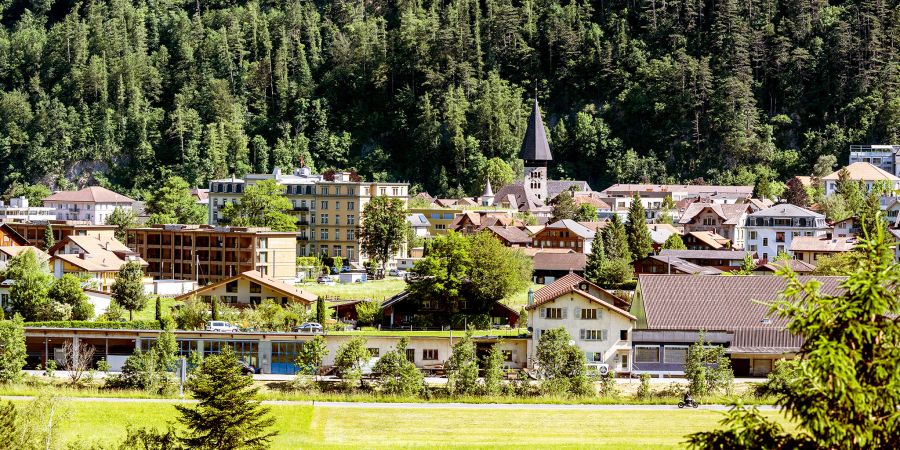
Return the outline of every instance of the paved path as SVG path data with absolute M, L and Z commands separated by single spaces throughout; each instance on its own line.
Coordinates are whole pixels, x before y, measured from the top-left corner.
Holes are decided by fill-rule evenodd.
M 615 404 L 596 405 L 590 404 L 539 404 L 517 403 L 506 404 L 464 403 L 444 403 L 440 402 L 424 403 L 390 403 L 368 402 L 347 402 L 289 401 L 274 400 L 261 402 L 267 405 L 291 405 L 310 406 L 334 408 L 391 409 L 441 409 L 502 410 L 564 410 L 587 411 L 655 411 L 678 410 L 676 405 L 649 405 Z M 198 400 L 121 398 L 73 397 L 63 397 L 67 401 L 88 402 L 123 403 L 196 403 Z M 698 409 L 703 410 L 726 411 L 731 407 L 727 405 L 701 405 Z M 33 396 L 0 396 L 1 400 L 34 400 Z M 758 410 L 776 410 L 776 407 L 769 405 L 759 405 Z

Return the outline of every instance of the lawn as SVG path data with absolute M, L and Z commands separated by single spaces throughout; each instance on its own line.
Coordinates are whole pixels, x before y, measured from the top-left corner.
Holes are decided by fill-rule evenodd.
M 156 311 L 155 310 L 156 306 L 155 297 L 150 297 L 144 309 L 134 312 L 134 320 L 141 321 L 148 321 L 155 320 Z M 161 297 L 162 309 L 167 316 L 173 305 L 178 304 L 182 302 L 176 302 L 172 297 Z
M 678 448 L 688 433 L 713 429 L 722 416 L 721 412 L 700 410 L 622 411 L 579 411 L 524 409 L 509 410 L 487 409 L 480 410 L 439 408 L 434 409 L 333 407 L 329 406 L 272 405 L 272 410 L 277 420 L 276 428 L 279 434 L 271 447 L 279 449 L 322 448 L 586 448 Z M 60 437 L 64 442 L 109 443 L 122 439 L 127 427 L 164 427 L 166 423 L 176 420 L 178 414 L 172 404 L 149 403 L 66 402 L 62 409 L 65 419 L 60 428 Z M 765 416 L 778 416 L 778 412 L 764 411 Z
M 407 283 L 402 278 L 396 277 L 386 277 L 381 280 L 373 280 L 363 283 L 350 283 L 344 284 L 338 283 L 332 286 L 311 283 L 300 285 L 300 289 L 308 291 L 319 296 L 324 296 L 330 299 L 335 298 L 343 300 L 357 300 L 362 299 L 383 300 L 391 297 L 399 293 L 405 289 Z
M 545 286 L 541 284 L 530 284 L 529 286 L 501 300 L 501 302 L 518 312 L 523 307 L 527 305 L 528 292 L 530 288 L 536 291 Z

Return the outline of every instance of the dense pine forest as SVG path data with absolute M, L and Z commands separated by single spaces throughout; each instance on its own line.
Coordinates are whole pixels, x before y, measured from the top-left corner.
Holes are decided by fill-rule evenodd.
M 0 38 L 0 190 L 24 183 L 44 183 L 56 189 L 99 182 L 139 197 L 173 174 L 201 187 L 211 178 L 297 165 L 301 157 L 318 170 L 354 168 L 368 178 L 408 181 L 437 195 L 479 192 L 487 165 L 503 161 L 520 171 L 516 155 L 534 95 L 540 102 L 554 149 L 553 177 L 587 179 L 595 189 L 617 181 L 752 183 L 758 178 L 778 179 L 830 168 L 829 154 L 844 162 L 849 143 L 900 143 L 900 0 L 693 0 L 595 1 L 523 0 L 368 1 L 116 0 L 104 1 L 4 0 Z

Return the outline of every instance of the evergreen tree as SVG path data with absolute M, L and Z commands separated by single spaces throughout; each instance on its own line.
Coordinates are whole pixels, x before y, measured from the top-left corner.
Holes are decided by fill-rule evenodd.
M 685 245 L 681 236 L 673 232 L 666 240 L 663 244 L 661 248 L 671 250 L 686 250 L 687 248 Z
M 139 261 L 130 261 L 122 267 L 117 275 L 111 289 L 112 293 L 112 300 L 129 312 L 129 320 L 133 320 L 133 311 L 142 309 L 146 306 L 147 298 L 144 292 L 143 281 L 144 276 L 143 269 Z
M 328 317 L 327 313 L 327 309 L 325 305 L 325 301 L 323 296 L 318 296 L 316 303 L 316 321 L 320 324 L 324 324 L 327 317 Z
M 53 231 L 52 224 L 48 223 L 44 231 L 43 241 L 44 243 L 43 249 L 46 251 L 48 250 L 56 244 L 56 242 Z
M 194 371 L 189 386 L 193 395 L 199 402 L 196 406 L 175 405 L 181 415 L 180 422 L 186 427 L 186 433 L 181 439 L 182 443 L 190 448 L 214 450 L 213 449 L 231 450 L 268 448 L 271 439 L 278 433 L 272 429 L 276 420 L 269 415 L 269 408 L 261 406 L 258 397 L 258 388 L 252 387 L 253 381 L 251 377 L 242 375 L 240 366 L 232 349 L 228 348 L 220 354 L 206 356 L 198 369 Z
M 574 220 L 578 212 L 578 207 L 575 202 L 571 191 L 565 190 L 559 194 L 550 201 L 550 205 L 552 206 L 552 215 L 550 221 L 551 223 L 561 220 Z
M 631 253 L 625 227 L 618 215 L 614 214 L 611 218 L 609 223 L 603 229 L 603 245 L 606 258 L 611 260 L 616 259 L 631 259 Z
M 606 259 L 602 234 L 601 230 L 598 230 L 595 237 L 592 242 L 591 248 L 591 252 L 587 257 L 585 268 L 585 278 L 592 282 L 597 283 L 600 277 L 601 266 Z
M 641 259 L 652 253 L 653 249 L 652 245 L 653 243 L 646 222 L 646 214 L 639 194 L 635 193 L 629 208 L 628 216 L 628 220 L 625 226 L 631 261 Z

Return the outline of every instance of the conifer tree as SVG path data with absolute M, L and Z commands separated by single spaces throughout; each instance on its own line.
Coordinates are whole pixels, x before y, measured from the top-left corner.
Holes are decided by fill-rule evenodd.
M 585 267 L 585 278 L 594 283 L 598 283 L 603 262 L 606 261 L 606 256 L 604 246 L 604 242 L 601 230 L 598 230 L 592 243 L 591 248 L 591 254 L 588 255 Z
M 652 253 L 653 249 L 652 244 L 653 244 L 646 222 L 646 214 L 639 194 L 635 193 L 629 208 L 628 221 L 625 225 L 630 253 L 630 257 L 632 261 L 641 259 Z

